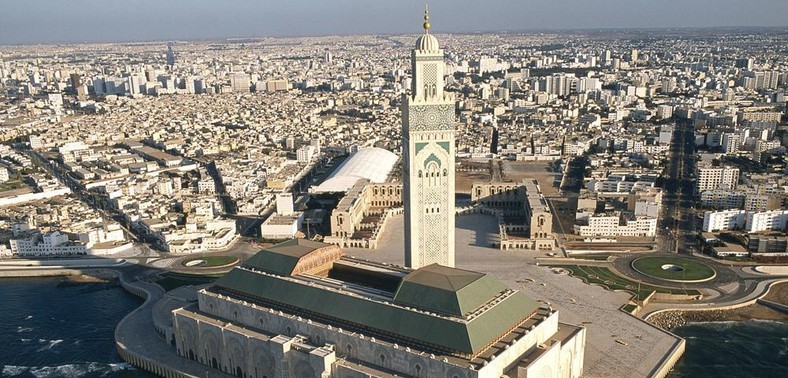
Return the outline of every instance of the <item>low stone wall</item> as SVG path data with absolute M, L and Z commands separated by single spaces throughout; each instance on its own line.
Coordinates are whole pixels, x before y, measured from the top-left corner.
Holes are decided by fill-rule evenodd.
M 694 295 L 681 294 L 659 293 L 655 292 L 652 299 L 659 301 L 694 301 L 700 299 L 698 296 Z
M 659 366 L 652 371 L 650 378 L 663 378 L 667 376 L 681 357 L 685 351 L 686 345 L 686 340 L 680 339 L 673 347 L 670 351 L 664 358 L 661 362 Z
M 116 343 L 117 351 L 121 358 L 134 366 L 162 377 L 171 378 L 196 378 L 196 376 L 185 374 L 182 373 L 157 364 L 140 357 L 134 353 L 126 349 L 122 343 Z

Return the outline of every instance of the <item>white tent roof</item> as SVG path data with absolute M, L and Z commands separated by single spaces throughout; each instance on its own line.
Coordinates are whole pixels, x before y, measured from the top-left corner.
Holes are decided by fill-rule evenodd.
M 351 188 L 359 179 L 367 179 L 374 183 L 380 183 L 385 182 L 398 159 L 397 155 L 387 150 L 374 147 L 372 148 L 362 148 L 343 162 L 327 179 L 316 188 L 315 192 L 345 192 Z

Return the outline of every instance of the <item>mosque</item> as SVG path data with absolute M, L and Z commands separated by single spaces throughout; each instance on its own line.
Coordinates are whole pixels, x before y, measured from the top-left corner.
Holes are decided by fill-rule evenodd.
M 429 14 L 425 12 L 424 34 L 418 38 L 412 54 L 413 86 L 403 103 L 403 191 L 406 233 L 405 267 L 348 257 L 338 245 L 295 239 L 264 249 L 198 293 L 196 303 L 172 311 L 172 328 L 167 336 L 179 355 L 228 375 L 259 378 L 290 377 L 296 378 L 421 377 L 474 378 L 577 377 L 582 375 L 586 329 L 558 322 L 558 312 L 482 273 L 454 268 L 454 97 L 443 91 L 443 53 L 436 38 L 430 34 Z

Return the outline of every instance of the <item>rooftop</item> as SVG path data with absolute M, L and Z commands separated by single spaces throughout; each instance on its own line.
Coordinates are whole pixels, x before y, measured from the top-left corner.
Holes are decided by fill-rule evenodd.
M 391 152 L 380 148 L 373 147 L 360 149 L 350 157 L 343 162 L 327 179 L 316 188 L 316 192 L 347 192 L 359 179 L 367 179 L 373 183 L 381 183 L 386 181 L 391 171 L 398 160 L 398 156 Z
M 260 252 L 218 280 L 212 290 L 269 306 L 298 312 L 312 318 L 349 329 L 353 329 L 425 348 L 468 357 L 481 353 L 532 316 L 538 309 L 538 303 L 520 292 L 509 290 L 505 285 L 482 273 L 434 265 L 415 270 L 345 257 L 337 246 L 302 240 L 291 240 Z

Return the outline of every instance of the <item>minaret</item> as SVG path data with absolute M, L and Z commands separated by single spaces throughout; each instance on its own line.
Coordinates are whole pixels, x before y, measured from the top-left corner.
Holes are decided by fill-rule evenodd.
M 424 34 L 417 39 L 415 48 L 411 53 L 412 75 L 411 93 L 403 96 L 402 118 L 405 237 L 405 265 L 414 269 L 435 263 L 454 268 L 455 212 L 455 103 L 453 94 L 444 92 L 444 55 L 435 37 L 431 35 L 428 10 L 425 10 Z

